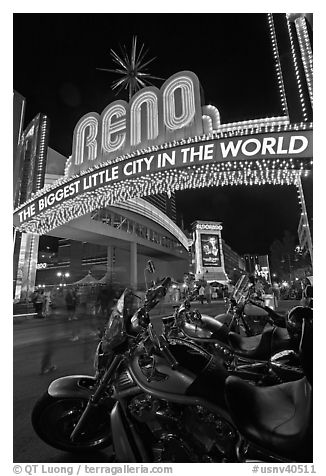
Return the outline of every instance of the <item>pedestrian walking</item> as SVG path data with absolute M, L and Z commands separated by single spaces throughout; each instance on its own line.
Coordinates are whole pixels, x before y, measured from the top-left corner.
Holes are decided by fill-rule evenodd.
M 44 299 L 43 290 L 39 290 L 37 289 L 33 295 L 32 298 L 32 300 L 37 318 L 43 318 L 43 307 Z
M 274 294 L 275 308 L 279 307 L 278 306 L 278 303 L 280 299 L 280 288 L 278 283 L 277 282 L 273 282 L 272 286 L 273 294 Z
M 56 337 L 56 331 L 52 328 L 54 327 L 48 324 L 50 323 L 46 321 L 42 323 L 43 328 L 40 330 L 43 334 L 43 349 L 41 359 L 40 372 L 40 376 L 54 371 L 58 368 L 53 362 L 53 356 L 55 347 L 54 345 L 54 341 Z
M 211 303 L 211 292 L 212 290 L 210 285 L 208 283 L 205 287 L 205 297 L 208 304 Z
M 212 289 L 212 299 L 215 300 L 216 300 L 218 296 L 217 293 L 217 288 L 214 286 Z
M 46 291 L 45 293 L 44 291 L 43 309 L 43 311 L 42 312 L 44 317 L 47 317 L 50 313 L 50 304 L 51 302 L 50 291 Z
M 74 290 L 67 289 L 65 296 L 66 308 L 68 312 L 68 320 L 76 320 L 77 318 L 75 314 L 76 310 L 76 294 Z
M 199 289 L 199 300 L 201 303 L 202 305 L 204 300 L 205 294 L 205 288 L 202 284 Z

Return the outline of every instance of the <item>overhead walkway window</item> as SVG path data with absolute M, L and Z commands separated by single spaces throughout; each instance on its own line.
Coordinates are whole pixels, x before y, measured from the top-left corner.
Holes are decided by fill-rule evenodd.
M 131 234 L 134 234 L 139 237 L 147 240 L 164 247 L 171 249 L 179 249 L 183 247 L 177 240 L 162 234 L 148 227 L 128 218 L 107 209 L 101 209 L 93 212 L 91 216 L 93 220 L 99 221 L 107 225 Z

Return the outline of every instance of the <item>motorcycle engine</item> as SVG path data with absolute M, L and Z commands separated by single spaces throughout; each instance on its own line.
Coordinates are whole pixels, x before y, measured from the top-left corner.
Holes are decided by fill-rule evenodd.
M 224 419 L 218 415 L 211 412 L 202 406 L 186 406 L 172 403 L 154 398 L 147 394 L 143 394 L 132 399 L 128 407 L 131 414 L 142 427 L 142 434 L 147 434 L 147 447 L 151 447 L 153 462 L 224 462 L 232 460 L 237 437 L 234 428 Z

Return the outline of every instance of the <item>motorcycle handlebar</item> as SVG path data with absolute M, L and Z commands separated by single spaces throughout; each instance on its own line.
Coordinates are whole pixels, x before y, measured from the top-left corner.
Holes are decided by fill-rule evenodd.
M 172 369 L 173 369 L 177 368 L 179 364 L 169 349 L 165 338 L 166 337 L 160 336 L 158 338 L 159 345 L 159 349 L 161 353 Z
M 148 327 L 148 334 L 150 338 L 150 339 L 154 346 L 161 354 L 170 366 L 172 369 L 176 369 L 179 364 L 169 349 L 168 345 L 168 341 L 166 340 L 165 336 L 161 335 L 157 335 L 157 334 L 152 324 L 151 323 Z
M 166 277 L 159 284 L 148 289 L 145 296 L 145 302 L 136 312 L 131 319 L 131 327 L 132 331 L 136 332 L 141 330 L 141 328 L 146 328 L 150 322 L 148 313 L 159 301 L 159 299 L 165 295 L 169 286 L 171 282 L 171 278 Z

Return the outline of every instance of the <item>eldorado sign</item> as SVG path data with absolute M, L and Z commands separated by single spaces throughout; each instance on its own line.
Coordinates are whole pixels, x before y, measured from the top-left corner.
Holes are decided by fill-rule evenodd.
M 160 90 L 152 87 L 143 89 L 134 96 L 129 105 L 123 101 L 117 101 L 109 105 L 101 115 L 94 113 L 86 114 L 77 124 L 74 133 L 71 163 L 64 182 L 38 193 L 35 197 L 14 211 L 14 225 L 18 228 L 40 216 L 41 221 L 49 221 L 48 211 L 55 213 L 59 206 L 71 207 L 88 199 L 96 191 L 103 194 L 104 200 L 96 202 L 97 206 L 112 203 L 112 199 L 106 199 L 110 194 L 110 187 L 121 187 L 127 182 L 131 188 L 140 178 L 154 181 L 160 172 L 187 171 L 192 167 L 198 168 L 205 165 L 212 169 L 219 163 L 235 164 L 240 161 L 257 165 L 260 161 L 294 159 L 302 164 L 312 157 L 312 131 L 307 130 L 270 132 L 239 135 L 234 137 L 224 137 L 222 133 L 218 138 L 200 137 L 220 127 L 218 110 L 211 106 L 201 106 L 199 81 L 195 74 L 187 71 L 176 74 L 168 79 Z M 78 209 L 76 217 L 83 213 Z M 151 152 L 146 153 L 141 147 Z M 187 140 L 196 137 L 195 141 Z

